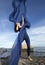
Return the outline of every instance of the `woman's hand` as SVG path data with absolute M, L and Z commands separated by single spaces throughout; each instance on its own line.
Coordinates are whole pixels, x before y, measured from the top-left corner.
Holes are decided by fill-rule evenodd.
M 21 23 L 16 23 L 17 25 L 16 30 L 17 30 L 22 27 L 20 24 Z

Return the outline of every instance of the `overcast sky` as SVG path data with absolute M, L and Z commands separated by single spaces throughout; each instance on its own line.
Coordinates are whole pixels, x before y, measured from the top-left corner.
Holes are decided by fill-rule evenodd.
M 31 45 L 34 47 L 35 46 L 45 46 L 45 0 L 28 0 L 26 1 L 27 13 L 26 14 L 27 18 L 31 25 L 31 27 L 28 31 L 27 29 L 27 32 L 29 35 L 31 41 Z M 18 34 L 19 33 L 15 33 L 13 29 L 14 28 L 14 24 L 11 22 L 10 22 L 8 18 L 9 18 L 9 15 L 12 11 L 13 10 L 12 5 L 12 0 L 0 0 L 0 47 L 4 47 L 8 48 L 12 47 L 13 44 Z

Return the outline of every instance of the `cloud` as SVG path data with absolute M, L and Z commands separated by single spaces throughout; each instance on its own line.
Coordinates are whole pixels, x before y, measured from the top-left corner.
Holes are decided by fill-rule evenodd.
M 10 22 L 6 19 L 2 20 L 1 19 L 0 26 L 1 29 L 0 30 L 3 30 L 3 32 L 0 32 L 0 47 L 8 47 L 8 48 L 12 47 L 13 44 L 18 34 L 19 33 L 14 33 L 13 28 L 13 23 Z M 34 46 L 45 46 L 45 26 L 37 26 L 39 27 L 31 28 L 31 29 L 27 31 L 31 41 L 31 44 Z
M 3 34 L 0 34 L 0 47 L 11 48 L 17 36 L 17 32 L 16 34 L 13 32 L 7 32 Z
M 30 31 L 30 34 L 45 34 L 45 26 L 41 26 L 41 27 L 32 28 Z
M 35 47 L 36 46 L 45 46 L 45 26 L 43 26 L 39 27 L 30 29 L 30 33 L 29 31 L 27 31 L 31 41 L 31 45 Z M 11 48 L 13 45 L 16 38 L 18 34 L 19 33 L 15 33 L 10 31 L 11 32 L 5 32 L 0 34 L 0 47 L 2 47 Z
M 31 44 L 34 46 L 45 46 L 45 26 L 41 26 L 41 27 L 32 28 L 29 33 L 29 31 L 28 30 L 29 34 L 28 32 L 31 42 Z

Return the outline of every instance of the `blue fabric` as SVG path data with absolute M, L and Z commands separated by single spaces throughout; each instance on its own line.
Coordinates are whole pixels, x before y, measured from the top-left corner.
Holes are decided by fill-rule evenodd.
M 14 26 L 17 22 L 21 23 L 22 21 L 22 16 L 24 16 L 25 20 L 25 24 L 30 26 L 30 24 L 27 19 L 26 16 L 26 0 L 13 0 L 12 2 L 13 8 L 13 12 L 10 14 L 9 19 L 10 21 L 14 23 Z
M 10 21 L 14 23 L 19 22 L 20 22 L 22 18 L 22 14 L 25 18 L 26 12 L 26 8 L 25 1 L 27 0 L 13 0 L 12 3 L 13 7 L 13 11 L 10 15 L 9 18 Z
M 24 27 L 26 28 L 30 28 L 30 23 L 27 21 L 28 20 L 24 18 Z
M 21 55 L 21 48 L 22 48 L 21 44 L 25 39 L 27 46 L 27 53 L 29 57 L 30 53 L 30 40 L 28 34 L 27 34 L 25 26 L 23 26 L 20 30 L 19 35 L 18 33 L 18 37 L 17 37 L 12 49 L 10 61 L 10 65 L 18 65 L 19 60 Z

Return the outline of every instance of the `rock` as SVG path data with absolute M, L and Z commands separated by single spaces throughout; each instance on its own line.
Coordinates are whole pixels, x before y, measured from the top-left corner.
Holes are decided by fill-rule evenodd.
M 18 65 L 26 65 L 26 59 L 21 59 L 20 58 L 19 63 Z
M 0 61 L 0 65 L 2 65 L 1 60 Z

